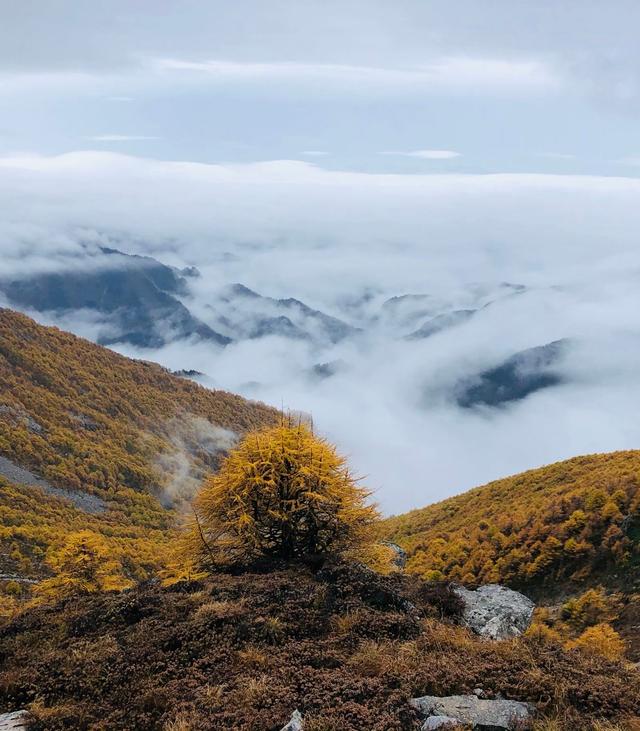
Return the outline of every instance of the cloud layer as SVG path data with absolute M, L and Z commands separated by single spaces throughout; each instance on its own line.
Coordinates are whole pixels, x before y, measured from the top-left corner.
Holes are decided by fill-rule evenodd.
M 640 265 L 635 232 L 640 228 L 640 180 L 542 175 L 378 175 L 332 171 L 294 161 L 230 166 L 161 161 L 97 152 L 0 159 L 0 249 L 4 275 L 92 265 L 78 256 L 87 241 L 109 245 L 179 266 L 197 265 L 202 273 L 185 302 L 198 317 L 213 324 L 219 293 L 228 283 L 241 282 L 266 296 L 296 298 L 363 329 L 362 335 L 329 345 L 277 337 L 241 341 L 219 352 L 202 343 L 174 343 L 154 353 L 121 348 L 136 357 L 155 359 L 172 368 L 196 369 L 207 374 L 206 383 L 313 414 L 316 426 L 348 453 L 388 512 L 410 509 L 493 478 L 583 452 L 639 446 Z M 568 384 L 533 395 L 526 401 L 492 411 L 459 409 L 450 390 L 459 379 L 493 367 L 516 352 L 569 336 L 578 343 L 563 367 Z M 475 308 L 473 317 L 424 340 L 405 341 L 413 301 L 428 301 L 432 313 Z M 94 338 L 98 324 L 89 316 L 57 319 L 58 324 Z M 411 300 L 407 311 L 382 306 L 388 298 L 404 294 L 428 295 L 427 300 Z M 309 376 L 314 364 L 339 363 L 334 375 L 323 380 Z M 525 286 L 517 291 L 505 288 L 504 281 Z

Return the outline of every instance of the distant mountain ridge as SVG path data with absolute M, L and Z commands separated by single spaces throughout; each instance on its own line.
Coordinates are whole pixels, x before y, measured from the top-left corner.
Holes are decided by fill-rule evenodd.
M 142 348 L 158 348 L 172 340 L 196 337 L 222 346 L 232 342 L 192 315 L 178 297 L 187 293 L 188 287 L 184 274 L 151 258 L 125 254 L 112 248 L 98 247 L 93 267 L 36 274 L 19 278 L 0 278 L 0 290 L 12 306 L 37 312 L 72 313 L 79 311 L 88 311 L 103 317 L 104 327 L 97 341 L 101 344 L 127 343 Z M 190 270 L 186 276 L 194 276 Z
M 224 288 L 219 294 L 215 302 L 209 306 L 220 330 L 227 329 L 228 334 L 236 339 L 253 339 L 274 335 L 328 344 L 335 344 L 358 333 L 359 329 L 339 319 L 309 306 L 295 298 L 276 298 L 264 296 L 239 283 L 235 283 Z

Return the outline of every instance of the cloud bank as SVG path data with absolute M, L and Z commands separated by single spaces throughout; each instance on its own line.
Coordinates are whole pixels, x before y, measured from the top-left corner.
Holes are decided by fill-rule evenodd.
M 0 159 L 0 248 L 4 276 L 69 267 L 87 242 L 98 242 L 178 266 L 197 265 L 203 276 L 193 281 L 185 302 L 204 322 L 213 322 L 220 290 L 236 281 L 270 297 L 293 297 L 362 329 L 362 334 L 331 345 L 273 336 L 234 343 L 220 352 L 200 342 L 173 343 L 156 352 L 121 348 L 128 355 L 157 360 L 169 367 L 202 370 L 207 384 L 313 414 L 315 426 L 347 452 L 388 513 L 416 507 L 485 481 L 574 454 L 638 446 L 640 389 L 635 376 L 640 359 L 639 289 L 640 261 L 635 233 L 640 226 L 640 181 L 630 178 L 529 175 L 396 175 L 331 171 L 296 160 L 244 165 L 212 165 L 144 159 L 103 152 L 85 152 L 52 157 L 25 155 Z M 568 337 L 577 342 L 563 366 L 564 384 L 502 408 L 460 409 L 450 395 L 456 381 L 497 365 L 518 351 Z M 432 314 L 473 308 L 473 317 L 423 340 L 405 340 L 415 301 Z M 57 322 L 90 337 L 96 328 L 91 318 L 74 318 Z M 323 362 L 340 364 L 329 378 L 315 379 L 309 372 Z M 410 305 L 383 305 L 390 298 L 409 294 L 426 296 L 400 301 Z M 416 327 L 429 318 L 418 311 Z

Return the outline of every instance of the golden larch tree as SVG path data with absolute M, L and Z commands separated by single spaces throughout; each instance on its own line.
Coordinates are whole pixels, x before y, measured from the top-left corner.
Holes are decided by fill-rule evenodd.
M 105 591 L 121 590 L 130 586 L 132 582 L 123 575 L 121 562 L 116 556 L 112 547 L 103 536 L 89 530 L 81 530 L 68 535 L 64 543 L 59 549 L 51 551 L 47 557 L 47 563 L 56 575 L 42 582 L 37 586 L 36 593 L 41 599 L 57 599 L 77 593 L 91 593 Z
M 374 524 L 380 518 L 377 509 L 369 502 L 370 492 L 360 486 L 335 448 L 302 424 L 292 425 L 284 420 L 280 425 L 247 435 L 225 459 L 218 473 L 208 478 L 194 501 L 194 522 L 189 537 L 190 550 L 204 566 L 250 562 L 265 558 L 293 561 L 306 557 L 361 549 L 373 543 Z

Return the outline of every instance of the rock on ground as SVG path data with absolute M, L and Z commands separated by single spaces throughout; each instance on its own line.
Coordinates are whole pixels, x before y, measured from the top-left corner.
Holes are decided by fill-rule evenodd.
M 25 710 L 21 710 L 0 715 L 0 731 L 22 731 L 28 728 L 30 721 L 29 713 Z
M 450 716 L 437 715 L 429 717 L 424 723 L 421 728 L 421 731 L 445 731 L 448 729 L 452 729 L 459 726 L 459 720 Z
M 461 724 L 468 724 L 474 729 L 487 731 L 492 730 L 513 731 L 529 727 L 533 711 L 533 707 L 526 703 L 507 700 L 488 700 L 480 699 L 473 695 L 460 695 L 444 697 L 426 696 L 420 698 L 412 699 L 410 703 L 428 722 L 429 718 L 446 716 L 456 720 Z M 443 728 L 423 725 L 422 729 Z
M 290 720 L 288 724 L 281 729 L 281 731 L 303 731 L 303 721 L 302 716 L 298 710 L 295 710 L 292 715 Z
M 535 604 L 529 598 L 518 592 L 497 584 L 488 584 L 473 591 L 460 587 L 455 587 L 454 592 L 464 601 L 463 621 L 468 627 L 481 636 L 496 640 L 501 640 L 519 636 L 528 629 L 532 620 Z

